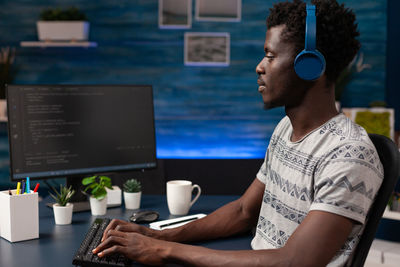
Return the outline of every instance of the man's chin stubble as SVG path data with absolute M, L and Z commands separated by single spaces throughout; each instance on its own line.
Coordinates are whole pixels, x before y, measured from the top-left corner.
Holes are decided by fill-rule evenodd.
M 265 110 L 269 110 L 277 107 L 280 106 L 273 103 L 265 103 L 264 101 L 263 105 L 264 103 L 263 108 Z

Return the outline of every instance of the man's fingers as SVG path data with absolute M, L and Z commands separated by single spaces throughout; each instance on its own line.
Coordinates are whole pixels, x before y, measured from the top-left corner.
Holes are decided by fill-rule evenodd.
M 137 232 L 138 228 L 139 227 L 134 227 L 137 225 L 129 223 L 131 224 L 121 224 L 116 227 L 115 230 L 123 232 Z
M 118 231 L 118 230 L 111 229 L 109 230 L 108 231 L 104 233 L 104 239 L 103 241 L 100 242 L 102 242 L 111 236 L 117 236 L 124 237 L 125 233 L 123 232 Z
M 106 249 L 100 252 L 98 255 L 100 258 L 103 257 L 110 255 L 115 254 L 117 253 L 122 254 L 124 250 L 124 247 L 119 245 L 113 245 L 113 246 Z
M 109 231 L 110 230 L 114 229 L 120 225 L 126 223 L 126 222 L 121 220 L 115 219 L 113 219 L 108 225 L 104 231 L 103 234 L 101 241 L 103 242 L 106 238 L 106 236 Z
M 107 248 L 112 246 L 115 244 L 119 244 L 124 245 L 126 240 L 124 237 L 125 233 L 113 230 L 112 230 L 107 231 L 109 232 L 107 238 L 98 245 L 92 252 L 95 254 L 102 251 Z
M 114 229 L 116 227 L 117 221 L 118 220 L 113 219 L 108 225 L 104 231 L 103 234 L 101 241 L 103 242 L 106 238 L 106 234 L 110 229 Z

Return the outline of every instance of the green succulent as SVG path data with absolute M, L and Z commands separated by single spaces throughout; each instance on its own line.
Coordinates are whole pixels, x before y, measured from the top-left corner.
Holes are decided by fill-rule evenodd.
M 82 184 L 86 186 L 84 190 L 85 192 L 89 190 L 90 190 L 90 195 L 95 198 L 99 200 L 101 200 L 105 198 L 107 194 L 106 188 L 113 189 L 112 186 L 111 180 L 109 177 L 105 176 L 100 176 L 94 175 L 96 176 L 87 177 L 82 180 Z
M 50 192 L 49 193 L 54 199 L 58 205 L 59 204 L 61 206 L 66 206 L 66 205 L 74 194 L 75 192 L 76 191 L 72 189 L 72 186 L 67 187 L 62 185 L 60 185 L 60 188 L 59 193 L 53 186 L 52 189 L 56 195 L 55 195 Z
M 123 191 L 129 193 L 133 193 L 142 191 L 141 190 L 141 184 L 138 180 L 134 179 L 128 179 L 123 185 Z

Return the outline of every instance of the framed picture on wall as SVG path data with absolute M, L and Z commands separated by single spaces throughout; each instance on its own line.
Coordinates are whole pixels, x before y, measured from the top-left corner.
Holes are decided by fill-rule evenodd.
M 229 66 L 230 62 L 230 34 L 225 32 L 210 32 L 186 32 L 184 39 L 184 61 L 185 65 L 192 66 Z
M 196 20 L 201 21 L 218 21 L 233 22 L 237 22 L 241 20 L 241 12 L 242 0 L 196 0 Z
M 164 29 L 184 29 L 191 28 L 192 22 L 192 0 L 159 0 L 159 15 L 158 20 L 159 24 L 159 28 Z
M 394 140 L 394 109 L 388 108 L 377 108 L 343 108 L 342 111 L 345 115 L 358 124 L 364 128 L 369 133 L 381 134 Z

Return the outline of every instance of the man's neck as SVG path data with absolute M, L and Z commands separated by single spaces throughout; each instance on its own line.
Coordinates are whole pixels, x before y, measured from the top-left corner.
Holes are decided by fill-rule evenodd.
M 338 114 L 335 104 L 334 97 L 334 85 L 330 88 L 320 85 L 325 83 L 319 83 L 309 89 L 306 95 L 300 105 L 293 107 L 286 107 L 285 111 L 291 122 L 293 129 L 291 137 L 291 141 L 296 142 L 312 131 L 325 123 Z

